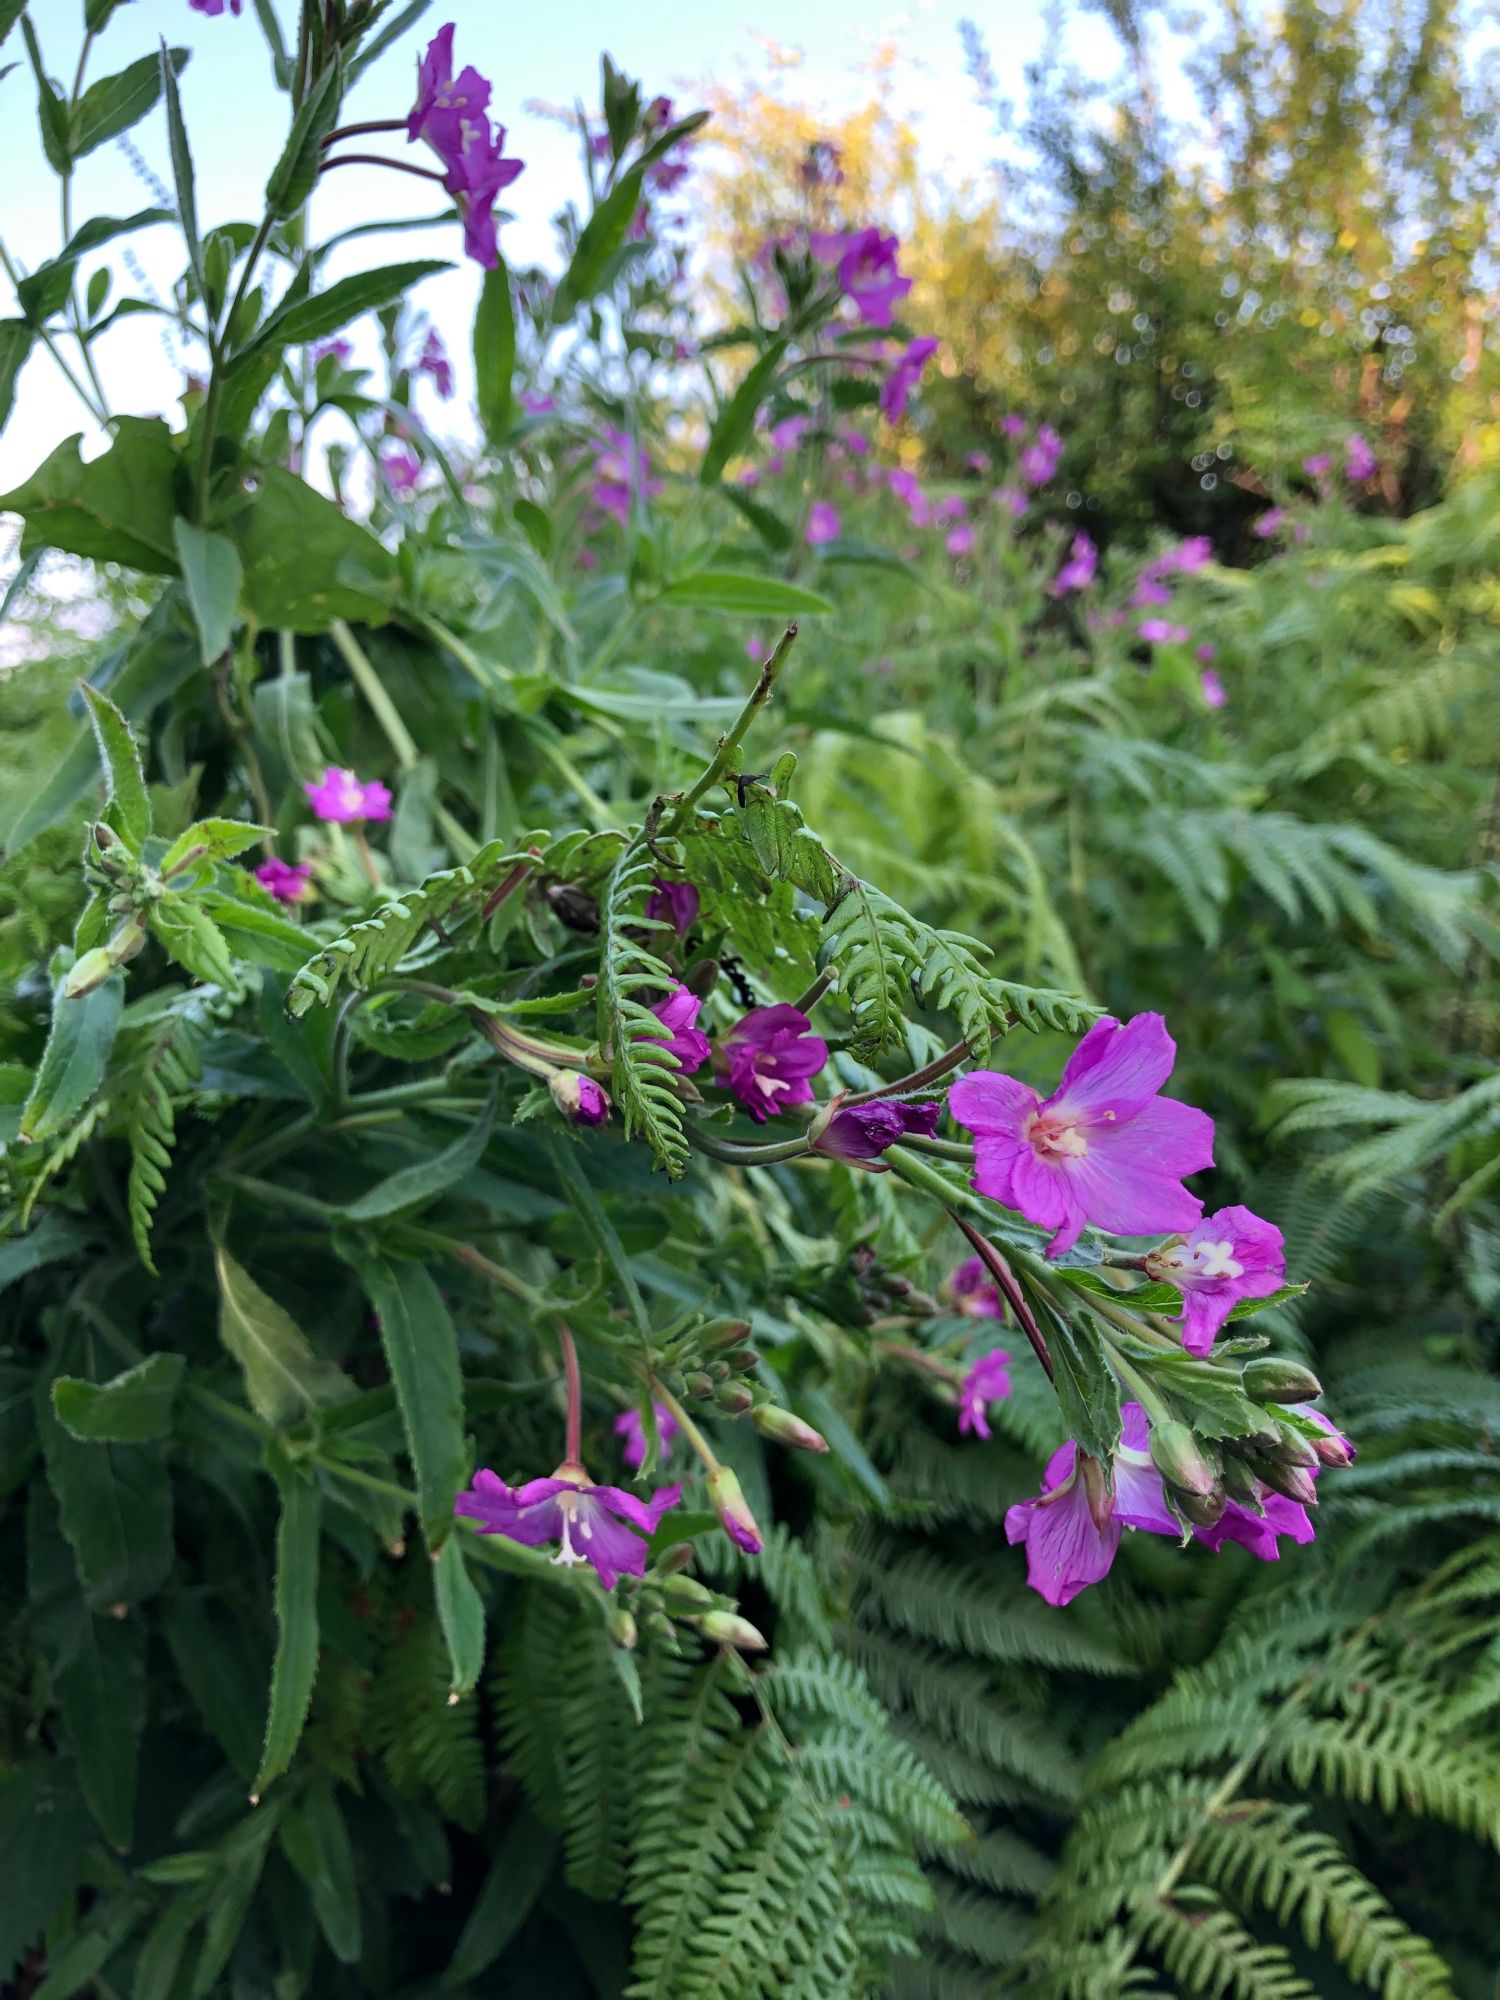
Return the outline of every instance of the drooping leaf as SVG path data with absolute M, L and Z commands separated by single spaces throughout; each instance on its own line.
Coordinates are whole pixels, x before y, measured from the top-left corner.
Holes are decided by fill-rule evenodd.
M 17 296 L 30 322 L 41 324 L 62 307 L 71 287 L 74 269 L 82 256 L 125 234 L 173 219 L 170 210 L 150 207 L 126 218 L 96 217 L 79 227 L 56 258 L 44 263 L 17 285 Z
M 115 75 L 101 79 L 89 87 L 78 104 L 73 123 L 72 146 L 74 158 L 81 158 L 134 125 L 152 109 L 161 93 L 163 73 L 169 69 L 175 81 L 187 64 L 191 53 L 187 48 L 173 48 L 158 56 L 143 57 Z
M 1080 1315 L 1070 1319 L 1046 1310 L 1044 1332 L 1053 1361 L 1059 1412 L 1068 1432 L 1093 1457 L 1108 1465 L 1120 1439 L 1120 1393 L 1096 1335 Z
M 0 1781 L 0 1876 L 7 1888 L 0 1900 L 0 1979 L 9 1980 L 25 1951 L 40 1935 L 78 1885 L 93 1831 L 70 1759 L 34 1754 Z
M 264 1742 L 253 1791 L 257 1797 L 289 1767 L 301 1737 L 311 1699 L 319 1652 L 317 1596 L 321 1523 L 321 1495 L 318 1486 L 302 1470 L 273 1460 L 272 1469 L 282 1499 L 276 1544 L 275 1595 L 277 1637 Z
M 116 972 L 80 999 L 66 997 L 67 969 L 62 969 L 54 986 L 52 1020 L 48 1040 L 21 1118 L 20 1135 L 24 1141 L 43 1141 L 66 1130 L 94 1098 L 101 1084 L 120 1023 L 124 1002 L 124 978 Z
M 0 431 L 4 428 L 13 409 L 18 376 L 30 354 L 34 336 L 32 327 L 23 319 L 0 319 Z
M 667 583 L 659 601 L 673 606 L 767 619 L 789 619 L 830 614 L 834 607 L 825 596 L 775 578 L 750 572 L 704 571 Z
M 325 1778 L 309 1788 L 300 1805 L 289 1810 L 280 1824 L 280 1837 L 287 1856 L 307 1891 L 320 1926 L 332 1952 L 344 1964 L 353 1964 L 360 1957 L 362 1929 L 355 1865 L 347 1828 L 332 1782 Z
M 185 588 L 201 638 L 203 664 L 210 667 L 228 650 L 234 625 L 243 573 L 238 549 L 224 534 L 206 531 L 179 517 L 174 522 L 174 539 Z
M 423 1204 L 463 1178 L 479 1162 L 494 1126 L 495 1102 L 493 1095 L 482 1114 L 447 1147 L 385 1178 L 342 1210 L 347 1219 L 362 1223 Z
M 128 723 L 110 698 L 86 682 L 78 683 L 88 709 L 107 786 L 108 804 L 104 817 L 135 855 L 139 855 L 152 829 L 152 815 L 139 750 Z
M 752 430 L 758 410 L 769 393 L 777 369 L 787 349 L 788 341 L 780 337 L 771 343 L 752 365 L 730 399 L 715 420 L 700 468 L 700 482 L 706 486 L 718 483 L 729 459 L 740 449 Z
M 483 1601 L 467 1569 L 463 1535 L 450 1534 L 441 1547 L 434 1568 L 434 1585 L 437 1610 L 451 1666 L 451 1691 L 457 1695 L 468 1694 L 476 1685 L 483 1667 L 485 1622 Z
M 183 1355 L 159 1351 L 103 1384 L 71 1376 L 60 1376 L 52 1383 L 52 1398 L 57 1417 L 72 1437 L 86 1441 L 137 1443 L 165 1436 L 171 1426 L 175 1399 L 186 1365 Z
M 354 1386 L 337 1366 L 317 1356 L 308 1341 L 285 1311 L 261 1289 L 221 1243 L 214 1246 L 220 1293 L 219 1335 L 244 1372 L 247 1396 L 253 1409 L 267 1422 L 281 1429 L 289 1428 L 319 1408 L 355 1394 Z
M 503 260 L 485 274 L 473 327 L 473 348 L 478 409 L 485 436 L 493 441 L 509 428 L 513 406 L 512 380 L 515 366 L 516 331 L 509 270 Z
M 527 1919 L 551 1873 L 557 1857 L 558 1837 L 523 1806 L 510 1823 L 472 1906 L 448 1970 L 448 1983 L 459 1987 L 475 1981 L 498 1960 Z
M 178 563 L 171 529 L 176 512 L 174 485 L 179 459 L 168 425 L 156 418 L 121 417 L 115 420 L 115 438 L 110 448 L 85 464 L 80 453 L 81 433 L 61 443 L 22 485 L 0 498 L 0 509 L 24 516 L 23 550 L 52 547 L 99 561 L 114 561 L 151 574 L 174 574 Z

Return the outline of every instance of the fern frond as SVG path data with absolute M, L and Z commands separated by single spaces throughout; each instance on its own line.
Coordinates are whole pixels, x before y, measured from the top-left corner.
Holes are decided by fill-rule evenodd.
M 608 878 L 600 908 L 601 948 L 598 993 L 598 1034 L 601 1047 L 612 1056 L 612 1082 L 627 1136 L 645 1137 L 656 1161 L 675 1180 L 686 1170 L 689 1154 L 681 1105 L 671 1083 L 681 1065 L 661 1043 L 662 1026 L 640 995 L 646 993 L 667 994 L 674 984 L 672 971 L 643 941 L 663 926 L 641 914 L 658 866 L 645 840 L 639 836 L 623 850 Z

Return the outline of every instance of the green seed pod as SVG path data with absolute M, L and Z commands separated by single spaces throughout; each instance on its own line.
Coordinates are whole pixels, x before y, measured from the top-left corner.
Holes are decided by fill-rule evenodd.
M 1180 1488 L 1174 1489 L 1174 1498 L 1183 1515 L 1196 1526 L 1208 1528 L 1214 1526 L 1222 1516 L 1227 1504 L 1227 1496 L 1222 1486 L 1216 1486 L 1207 1494 L 1196 1494 Z
M 618 1605 L 611 1609 L 606 1622 L 606 1628 L 612 1643 L 622 1650 L 635 1650 L 638 1638 L 636 1620 L 625 1607 Z
M 687 1621 L 706 1638 L 715 1643 L 732 1647 L 739 1651 L 761 1651 L 767 1648 L 768 1642 L 755 1626 L 736 1612 L 713 1610 Z
M 662 1586 L 664 1602 L 677 1607 L 695 1610 L 705 1610 L 713 1607 L 714 1594 L 695 1579 L 678 1574 L 664 1578 Z

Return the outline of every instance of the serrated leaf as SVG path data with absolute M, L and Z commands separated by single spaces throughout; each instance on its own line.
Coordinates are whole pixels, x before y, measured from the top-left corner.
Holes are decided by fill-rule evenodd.
M 1079 1445 L 1101 1463 L 1109 1464 L 1121 1439 L 1120 1392 L 1096 1333 L 1083 1319 L 1068 1319 L 1050 1309 L 1045 1300 L 1033 1298 L 1034 1307 L 1038 1307 L 1054 1369 L 1054 1383 L 1062 1422 Z
M 485 1615 L 483 1601 L 467 1569 L 463 1536 L 455 1532 L 444 1542 L 434 1566 L 434 1589 L 438 1615 L 451 1667 L 451 1692 L 463 1696 L 475 1688 L 484 1664 Z
M 13 409 L 18 376 L 30 354 L 35 333 L 24 319 L 0 319 L 0 431 L 4 428 Z
M 334 502 L 282 467 L 265 467 L 252 500 L 225 527 L 239 551 L 243 567 L 242 598 L 245 612 L 264 627 L 314 634 L 326 632 L 337 618 L 372 626 L 386 622 L 397 585 L 397 565 L 392 555 L 368 529 L 347 517 Z
M 187 596 L 200 635 L 203 666 L 211 667 L 229 648 L 244 574 L 238 549 L 226 535 L 204 530 L 179 517 L 174 522 L 174 540 Z
M 834 608 L 829 599 L 799 586 L 753 572 L 705 571 L 667 583 L 659 597 L 662 604 L 757 618 L 786 619 L 830 614 Z
M 78 683 L 87 705 L 108 790 L 108 806 L 104 817 L 137 857 L 152 829 L 152 815 L 139 750 L 129 724 L 110 698 L 86 682 Z
M 164 49 L 161 56 L 143 57 L 125 69 L 90 86 L 78 104 L 73 120 L 72 147 L 74 158 L 81 158 L 134 125 L 152 109 L 161 93 L 164 74 L 179 75 L 190 60 L 190 49 Z
M 66 998 L 66 970 L 54 986 L 52 1021 L 45 1050 L 21 1117 L 19 1132 L 22 1141 L 44 1141 L 66 1130 L 88 1106 L 102 1083 L 124 1008 L 124 978 L 116 972 L 78 1000 Z
M 159 51 L 158 86 L 165 89 L 169 145 L 177 202 L 178 221 L 182 230 L 190 264 L 202 295 L 206 298 L 202 249 L 197 218 L 195 172 L 176 79 L 176 68 L 164 43 Z
M 1226 1367 L 1187 1354 L 1153 1350 L 1148 1354 L 1137 1352 L 1132 1363 L 1150 1374 L 1161 1391 L 1170 1398 L 1174 1414 L 1203 1438 L 1274 1437 L 1276 1418 L 1243 1391 L 1239 1367 Z
M 387 1177 L 341 1211 L 350 1221 L 365 1222 L 421 1205 L 459 1181 L 477 1165 L 493 1131 L 496 1101 L 493 1094 L 481 1115 L 445 1149 Z
M 164 1436 L 171 1428 L 175 1400 L 186 1366 L 183 1355 L 160 1351 L 102 1384 L 69 1375 L 55 1378 L 51 1391 L 54 1408 L 61 1423 L 72 1437 L 86 1441 L 139 1443 Z
M 164 1462 L 154 1446 L 77 1441 L 64 1430 L 53 1410 L 50 1395 L 38 1393 L 37 1409 L 48 1479 L 57 1500 L 62 1530 L 72 1549 L 89 1609 L 103 1613 L 120 1604 L 133 1606 L 153 1595 L 169 1575 L 172 1559 L 172 1493 Z
M 114 420 L 114 440 L 109 449 L 85 463 L 80 452 L 80 434 L 63 441 L 22 485 L 0 498 L 0 510 L 22 514 L 26 521 L 22 552 L 52 546 L 96 561 L 115 561 L 151 574 L 172 575 L 178 567 L 171 526 L 176 513 L 174 490 L 179 461 L 177 447 L 164 421 L 122 416 Z
M 317 1604 L 322 1497 L 318 1487 L 301 1471 L 273 1460 L 272 1469 L 282 1500 L 276 1543 L 275 1606 L 277 1637 L 264 1742 L 252 1793 L 257 1797 L 290 1766 L 304 1727 L 317 1671 L 319 1636 Z
M 252 1408 L 267 1422 L 280 1429 L 290 1428 L 319 1408 L 355 1394 L 354 1386 L 337 1366 L 318 1357 L 289 1314 L 260 1289 L 221 1243 L 214 1246 L 220 1293 L 219 1335 L 244 1372 L 247 1396 Z
M 298 112 L 281 155 L 267 183 L 266 202 L 268 212 L 279 221 L 291 217 L 303 206 L 315 186 L 320 168 L 322 142 L 336 124 L 342 92 L 341 63 L 336 59 L 324 72 Z
M 626 173 L 607 197 L 595 209 L 580 234 L 571 262 L 558 284 L 554 302 L 554 323 L 563 324 L 595 296 L 608 277 L 610 264 L 622 248 L 641 201 L 643 167 L 637 166 Z
M 509 270 L 503 260 L 485 274 L 473 327 L 473 354 L 475 366 L 477 404 L 485 436 L 492 441 L 504 434 L 510 425 L 513 407 L 513 380 L 516 350 L 516 331 Z
M 700 483 L 708 487 L 718 482 L 728 461 L 741 447 L 751 432 L 760 406 L 770 393 L 776 372 L 786 352 L 788 341 L 778 336 L 752 365 L 730 399 L 715 420 L 700 468 Z
M 61 308 L 68 295 L 77 261 L 90 251 L 134 230 L 174 219 L 170 211 L 151 207 L 127 218 L 97 217 L 82 225 L 55 259 L 43 264 L 16 285 L 17 295 L 28 320 L 39 324 Z
M 236 857 L 273 833 L 274 829 L 247 822 L 217 818 L 211 818 L 194 822 L 173 841 L 158 865 L 158 871 L 165 880 L 186 866 L 203 867 Z

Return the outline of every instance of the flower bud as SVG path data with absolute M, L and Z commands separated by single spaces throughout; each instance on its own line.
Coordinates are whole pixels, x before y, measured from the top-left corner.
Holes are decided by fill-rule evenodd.
M 616 1605 L 611 1609 L 606 1621 L 606 1628 L 611 1642 L 622 1650 L 633 1650 L 637 1643 L 638 1633 L 635 1619 L 625 1606 Z
M 750 1554 L 759 1554 L 764 1543 L 761 1533 L 744 1497 L 739 1481 L 731 1468 L 719 1464 L 708 1477 L 707 1485 L 710 1501 L 721 1524 L 738 1547 Z
M 698 1341 L 704 1352 L 726 1351 L 740 1345 L 749 1338 L 751 1330 L 749 1321 L 737 1318 L 727 1318 L 709 1322 L 698 1330 Z
M 667 1604 L 694 1611 L 712 1609 L 715 1595 L 696 1579 L 677 1573 L 662 1580 L 663 1599 Z
M 1258 1511 L 1261 1505 L 1260 1484 L 1252 1470 L 1243 1460 L 1226 1453 L 1222 1475 L 1223 1483 L 1229 1498 L 1239 1504 Z
M 682 1542 L 673 1544 L 661 1554 L 656 1563 L 658 1574 L 663 1578 L 670 1577 L 681 1571 L 692 1558 L 694 1552 L 691 1543 Z
M 755 1626 L 736 1612 L 713 1610 L 686 1621 L 710 1641 L 742 1651 L 761 1651 L 767 1648 L 768 1642 Z
M 1305 1437 L 1290 1425 L 1279 1425 L 1276 1443 L 1267 1447 L 1270 1455 L 1280 1463 L 1308 1468 L 1312 1468 L 1320 1463 L 1319 1454 L 1313 1441 Z
M 548 1078 L 548 1086 L 554 1102 L 560 1110 L 575 1123 L 586 1126 L 598 1126 L 607 1122 L 610 1114 L 610 1100 L 601 1086 L 591 1078 L 573 1070 L 553 1071 Z
M 1105 1532 L 1114 1511 L 1115 1496 L 1112 1466 L 1107 1466 L 1080 1449 L 1078 1458 L 1086 1500 L 1090 1514 L 1100 1534 Z
M 718 1408 L 730 1415 L 737 1416 L 742 1415 L 753 1407 L 755 1399 L 752 1391 L 742 1383 L 730 1381 L 720 1386 L 716 1392 L 714 1400 Z
M 1205 1494 L 1197 1494 L 1181 1488 L 1174 1488 L 1173 1499 L 1183 1515 L 1196 1526 L 1207 1528 L 1214 1526 L 1222 1516 L 1228 1503 L 1223 1486 L 1216 1486 Z
M 1245 1363 L 1242 1378 L 1246 1393 L 1261 1403 L 1287 1404 L 1315 1400 L 1322 1395 L 1322 1387 L 1315 1375 L 1299 1362 L 1282 1357 L 1258 1356 Z
M 1322 1466 L 1337 1469 L 1344 1469 L 1351 1465 L 1354 1459 L 1354 1450 L 1341 1435 L 1334 1430 L 1320 1435 L 1315 1439 L 1310 1441 L 1315 1455 Z
M 1259 1461 L 1256 1469 L 1263 1484 L 1271 1490 L 1304 1506 L 1316 1506 L 1317 1499 L 1313 1478 L 1307 1470 L 1299 1466 L 1286 1465 L 1270 1459 Z
M 684 1391 L 692 1399 L 703 1400 L 713 1395 L 715 1385 L 712 1377 L 702 1371 L 695 1371 L 687 1374 L 684 1379 Z
M 676 1650 L 677 1630 L 672 1620 L 664 1612 L 654 1611 L 647 1615 L 645 1622 L 647 1632 L 655 1639 L 666 1644 Z
M 756 1351 L 747 1348 L 737 1350 L 728 1357 L 727 1366 L 732 1374 L 743 1374 L 753 1372 L 760 1364 L 760 1356 Z
M 1184 1493 L 1203 1498 L 1213 1492 L 1217 1483 L 1217 1475 L 1205 1456 L 1191 1428 L 1179 1421 L 1169 1421 L 1152 1427 L 1150 1434 L 1150 1452 L 1152 1459 L 1168 1484 Z
M 82 955 L 69 971 L 64 986 L 64 998 L 78 999 L 93 991 L 116 971 L 116 962 L 111 951 L 105 947 L 95 947 Z
M 778 1443 L 797 1449 L 814 1452 L 827 1452 L 829 1447 L 822 1435 L 790 1411 L 774 1403 L 762 1403 L 752 1413 L 752 1426 L 763 1436 Z

